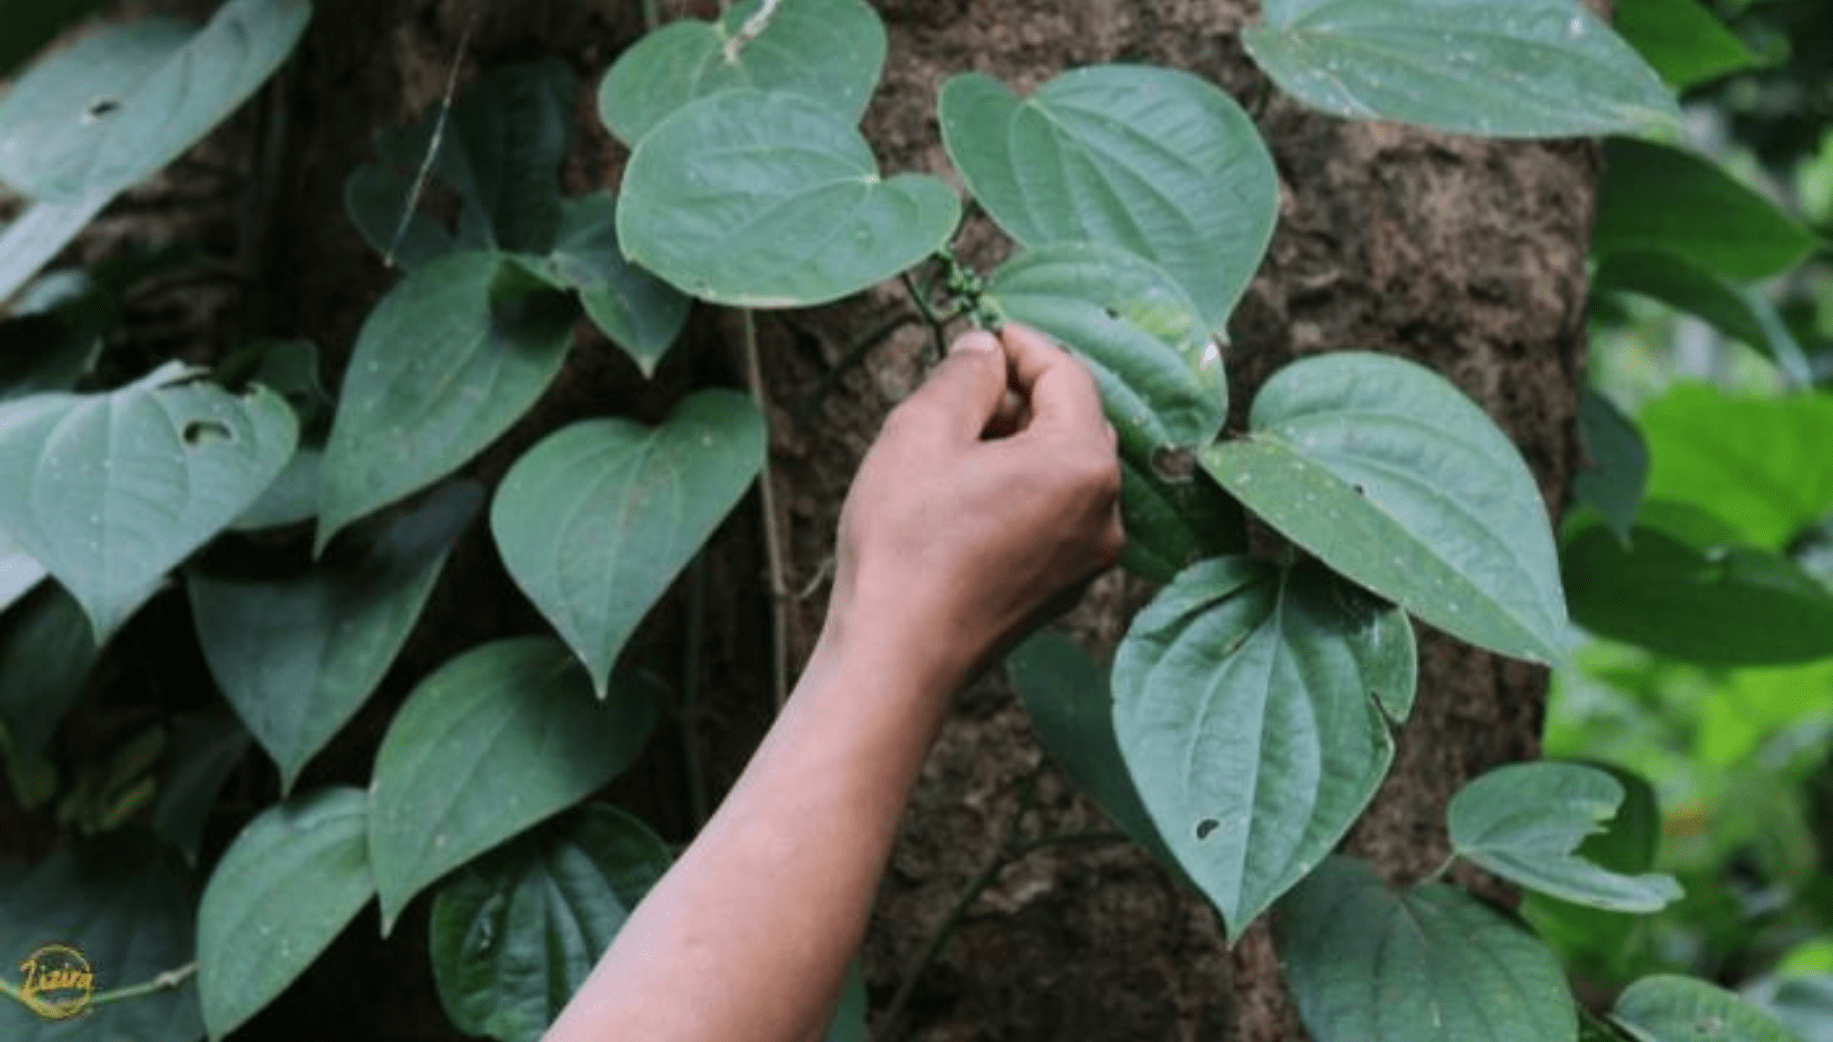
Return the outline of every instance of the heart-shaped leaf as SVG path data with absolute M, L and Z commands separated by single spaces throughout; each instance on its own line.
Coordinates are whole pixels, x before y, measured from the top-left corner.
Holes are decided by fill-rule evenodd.
M 1741 341 L 1770 358 L 1795 383 L 1806 387 L 1814 382 L 1811 366 L 1798 342 L 1773 305 L 1756 292 L 1738 285 L 1678 254 L 1657 250 L 1619 249 L 1606 254 L 1596 268 L 1592 283 L 1594 292 L 1622 292 L 1647 297 L 1708 322 L 1728 337 Z
M 306 570 L 256 576 L 205 566 L 189 572 L 188 587 L 197 631 L 212 677 L 248 728 L 280 769 L 283 792 L 289 791 L 305 764 L 342 727 L 376 688 L 411 631 L 450 550 L 481 504 L 482 491 L 467 481 L 442 488 L 412 510 L 373 528 L 360 543 Z
M 31 69 L 0 101 L 0 179 L 35 199 L 66 204 L 112 194 L 141 180 L 174 159 L 235 110 L 286 59 L 312 15 L 310 0 L 229 0 L 202 30 L 172 19 L 153 18 L 105 30 L 51 56 Z
M 16 545 L 4 531 L 0 531 L 0 613 L 31 591 L 47 574 L 42 566 Z
M 1277 373 L 1263 386 L 1253 404 L 1248 436 L 1206 449 L 1201 464 L 1251 511 L 1344 576 L 1396 602 L 1431 625 L 1492 651 L 1540 662 L 1558 661 L 1566 638 L 1565 602 L 1546 508 L 1520 454 L 1483 411 L 1442 378 L 1413 362 L 1372 353 L 1346 352 L 1302 359 Z
M 621 140 L 632 147 L 673 112 L 697 100 L 722 91 L 751 88 L 796 93 L 828 109 L 836 119 L 850 125 L 859 123 L 878 81 L 887 51 L 886 34 L 878 15 L 864 0 L 781 0 L 766 5 L 757 0 L 747 0 L 728 9 L 717 23 L 678 20 L 650 33 L 620 56 L 600 85 L 598 104 L 601 121 Z
M 491 253 L 466 252 L 449 255 L 412 273 L 388 293 L 366 319 L 354 349 L 322 466 L 317 547 L 321 552 L 334 533 L 356 518 L 420 490 L 467 462 L 526 412 L 559 371 L 570 342 L 574 305 L 512 260 Z
M 1281 88 L 1309 106 L 1346 118 L 1396 120 L 1481 136 L 1544 138 L 1635 132 L 1674 126 L 1680 116 L 1672 93 L 1639 54 L 1577 0 L 1268 0 L 1263 9 L 1267 25 L 1246 28 L 1242 39 L 1250 54 Z
M 577 290 L 585 310 L 596 326 L 634 360 L 647 378 L 652 375 L 658 362 L 673 344 L 687 320 L 691 300 L 666 283 L 625 259 L 616 235 L 616 199 L 605 192 L 563 201 L 558 238 L 545 264 L 559 285 Z
M 1573 903 L 1614 911 L 1654 912 L 1680 898 L 1682 892 L 1672 876 L 1647 874 L 1632 876 L 1612 872 L 1576 854 L 1580 843 L 1615 815 L 1624 798 L 1624 789 L 1608 772 L 1574 763 L 1539 762 L 1508 765 L 1491 771 L 1465 785 L 1453 797 L 1447 810 L 1451 844 L 1456 854 L 1509 881 Z
M 611 807 L 592 805 L 518 840 L 469 866 L 440 888 L 431 912 L 430 945 L 434 976 L 445 1011 L 461 1032 L 508 1042 L 537 1042 L 584 981 L 640 899 L 670 866 L 669 849 L 637 819 Z
M 1363 861 L 1333 856 L 1279 904 L 1274 915 L 1274 937 L 1286 979 L 1306 1028 L 1317 1042 L 1572 1042 L 1578 1031 L 1574 1006 L 1559 960 L 1529 932 L 1459 889 L 1433 883 L 1392 892 Z
M 878 283 L 915 264 L 945 244 L 960 218 L 960 203 L 953 190 L 932 176 L 907 174 L 884 180 L 868 145 L 856 129 L 820 104 L 793 93 L 738 90 L 707 98 L 679 110 L 639 142 L 626 169 L 616 231 L 628 257 L 692 296 L 739 307 L 793 307 L 826 303 Z
M 36 759 L 45 749 L 58 724 L 82 692 L 86 678 L 98 657 L 98 649 L 80 606 L 62 589 L 51 584 L 36 590 L 0 617 L 0 719 L 13 754 L 26 763 Z
M 1760 63 L 1756 54 L 1711 11 L 1697 0 L 1616 0 L 1613 15 L 1614 27 L 1668 82 L 1682 88 L 1705 82 Z
M 1732 994 L 1705 981 L 1676 975 L 1655 975 L 1638 981 L 1620 994 L 1609 1019 L 1638 1042 L 1797 1042 L 1794 1035 L 1756 1008 Z
M 1310 565 L 1284 571 L 1240 556 L 1204 561 L 1185 571 L 1134 619 L 1113 663 L 1114 728 L 1132 778 L 1159 832 L 1189 876 L 1218 907 L 1230 936 L 1240 936 L 1255 916 L 1327 856 L 1374 794 L 1393 758 L 1390 726 L 1410 712 L 1416 678 L 1414 639 L 1405 616 Z
M 369 848 L 386 934 L 413 895 L 451 869 L 589 795 L 623 770 L 640 748 L 655 720 L 655 705 L 645 690 L 632 684 L 613 685 L 607 698 L 595 701 L 588 676 L 562 644 L 547 638 L 518 638 L 484 645 L 447 662 L 419 685 L 393 719 L 378 751 L 370 793 Z
M 367 846 L 368 797 L 360 789 L 337 788 L 318 791 L 269 808 L 244 827 L 214 869 L 198 910 L 197 935 L 198 993 L 210 1038 L 219 1039 L 238 1027 L 280 995 L 330 945 L 375 893 Z
M 1164 68 L 1121 65 L 1077 69 L 1057 77 L 1023 101 L 997 81 L 979 74 L 956 76 L 943 84 L 939 114 L 947 152 L 973 195 L 1006 232 L 1028 248 L 1086 241 L 1118 247 L 1154 262 L 1175 278 L 1197 305 L 1207 330 L 1219 332 L 1258 266 L 1270 240 L 1278 209 L 1278 175 L 1252 119 L 1220 89 L 1187 73 Z
M 39 395 L 0 405 L 0 488 L 19 491 L 0 500 L 0 528 L 79 599 L 101 644 L 144 601 L 167 571 L 228 525 L 263 492 L 294 452 L 298 426 L 284 399 L 257 384 L 240 396 L 197 380 L 194 372 L 172 362 L 132 384 L 110 393 Z
M 1608 398 L 1588 388 L 1581 395 L 1579 413 L 1579 434 L 1586 463 L 1571 480 L 1575 500 L 1597 511 L 1620 541 L 1627 542 L 1643 498 L 1648 470 L 1648 449 L 1635 425 Z
M 749 399 L 740 393 L 718 389 L 698 392 L 682 402 L 664 425 L 653 429 L 620 418 L 580 422 L 552 435 L 522 457 L 503 480 L 492 507 L 491 528 L 510 574 L 586 665 L 595 689 L 602 693 L 617 657 L 631 632 L 757 476 L 767 447 L 764 423 Z

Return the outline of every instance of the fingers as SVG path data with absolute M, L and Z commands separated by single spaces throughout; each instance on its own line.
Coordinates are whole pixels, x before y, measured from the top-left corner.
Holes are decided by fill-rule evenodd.
M 1081 363 L 1038 333 L 1015 323 L 1007 323 L 1001 335 L 1010 364 L 1013 384 L 1028 399 L 1034 425 L 1057 426 L 1099 425 L 1104 423 L 1098 390 L 1092 377 Z
M 977 441 L 1004 408 L 1007 391 L 1007 357 L 994 335 L 978 330 L 963 335 L 952 344 L 948 355 L 923 385 L 893 413 L 899 424 L 920 428 L 957 441 Z

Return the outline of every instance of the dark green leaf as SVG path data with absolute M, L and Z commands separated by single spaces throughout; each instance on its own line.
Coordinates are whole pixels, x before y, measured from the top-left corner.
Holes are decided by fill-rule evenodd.
M 197 631 L 211 673 L 232 706 L 280 770 L 282 792 L 289 791 L 305 765 L 355 713 L 380 682 L 413 628 L 449 552 L 482 503 L 482 490 L 467 481 L 441 487 L 413 509 L 379 524 L 339 547 L 342 552 L 308 569 L 252 576 L 206 565 L 189 571 L 187 583 Z
M 0 322 L 0 403 L 40 393 L 69 391 L 88 373 L 101 353 L 103 326 L 75 313 L 65 314 L 62 309 L 25 313 L 16 308 L 14 317 Z
M 508 259 L 493 254 L 468 252 L 450 255 L 414 272 L 390 291 L 367 318 L 355 346 L 322 467 L 317 550 L 350 521 L 422 489 L 468 461 L 523 415 L 557 374 L 571 341 L 574 306 Z
M 611 807 L 594 805 L 514 842 L 467 867 L 441 887 L 433 905 L 430 946 L 435 979 L 446 1012 L 460 1031 L 510 1042 L 537 1042 L 586 978 L 638 901 L 670 865 L 669 849 L 637 819 Z
M 1300 1015 L 1316 1042 L 1572 1042 L 1578 1029 L 1573 1003 L 1559 962 L 1533 935 L 1461 890 L 1433 883 L 1392 892 L 1363 862 L 1334 856 L 1279 904 L 1274 915 L 1274 941 Z
M 692 301 L 671 286 L 626 260 L 616 234 L 616 199 L 606 192 L 563 201 L 559 235 L 546 265 L 561 285 L 577 290 L 585 310 L 596 326 L 635 361 L 646 377 L 652 375 L 656 365 L 673 344 L 686 321 Z
M 0 488 L 31 491 L 0 499 L 0 528 L 76 597 L 90 619 L 99 645 L 149 597 L 166 572 L 230 523 L 261 494 L 293 454 L 298 426 L 281 397 L 258 386 L 238 395 L 196 380 L 194 372 L 171 362 L 129 386 L 105 394 L 44 394 L 0 405 Z
M 1658 75 L 1611 29 L 1576 0 L 1270 0 L 1263 6 L 1267 24 L 1242 32 L 1248 51 L 1279 86 L 1313 108 L 1347 118 L 1399 120 L 1463 133 L 1500 137 L 1572 137 L 1663 128 L 1678 123 L 1677 105 Z
M 504 479 L 492 506 L 491 525 L 503 562 L 517 583 L 585 664 L 595 689 L 602 694 L 618 654 L 637 625 L 749 486 L 765 460 L 766 434 L 763 421 L 746 395 L 714 388 L 686 398 L 662 426 L 651 428 L 623 419 L 586 420 L 554 434 L 523 456 Z
M 1621 541 L 1627 541 L 1643 498 L 1649 464 L 1647 449 L 1635 425 L 1607 397 L 1587 388 L 1581 395 L 1579 411 L 1579 434 L 1586 464 L 1572 479 L 1572 491 L 1577 501 L 1597 511 Z
M 43 580 L 46 573 L 40 565 L 13 542 L 4 532 L 0 530 L 0 612 L 4 612 Z
M 1210 559 L 1189 568 L 1135 618 L 1113 664 L 1114 730 L 1139 795 L 1181 866 L 1217 907 L 1231 936 L 1239 936 L 1256 915 L 1327 856 L 1365 806 L 1391 764 L 1394 747 L 1389 727 L 1410 712 L 1416 675 L 1413 635 L 1404 615 L 1310 565 L 1284 571 L 1240 557 Z
M 0 8 L 6 16 L 7 31 L 0 41 L 0 77 L 8 77 L 19 64 L 50 41 L 61 31 L 103 5 L 104 0 L 7 0 Z
M 207 709 L 182 714 L 171 719 L 171 735 L 162 754 L 159 785 L 151 823 L 156 832 L 185 856 L 187 862 L 195 866 L 205 828 L 224 782 L 248 749 L 251 737 L 233 713 L 219 704 Z
M 1663 251 L 1680 256 L 1701 269 L 1736 281 L 1762 279 L 1790 268 L 1820 244 L 1818 239 L 1762 196 L 1738 183 L 1711 161 L 1675 147 L 1615 137 L 1606 144 L 1606 169 L 1600 185 L 1592 242 L 1594 253 L 1601 258 L 1622 250 Z
M 1757 56 L 1699 0 L 1617 0 L 1614 6 L 1615 29 L 1669 82 L 1683 88 L 1710 80 L 1757 64 Z
M 630 683 L 613 684 L 608 699 L 594 701 L 589 677 L 563 645 L 548 638 L 520 638 L 483 645 L 452 660 L 422 682 L 395 716 L 378 752 L 370 793 L 369 844 L 386 933 L 412 896 L 449 870 L 587 796 L 622 771 L 641 746 L 655 719 L 655 706 L 645 690 Z
M 1030 99 L 1021 99 L 996 80 L 975 73 L 947 80 L 939 99 L 944 145 L 971 193 L 1003 229 L 1025 246 L 1035 248 L 1064 243 L 1097 243 L 1120 248 L 1156 263 L 1178 281 L 1198 307 L 1207 331 L 1220 331 L 1267 249 L 1278 211 L 1278 175 L 1251 118 L 1217 87 L 1181 71 L 1146 66 L 1097 66 L 1070 71 L 1046 83 Z
M 863 114 L 879 78 L 888 47 L 884 27 L 873 9 L 861 0 L 783 0 L 767 20 L 759 20 L 760 0 L 747 0 L 728 9 L 717 23 L 679 20 L 650 33 L 623 54 L 606 75 L 600 87 L 598 104 L 601 121 L 622 141 L 633 146 L 676 110 L 710 95 L 735 88 L 793 92 L 829 109 L 838 120 L 855 125 Z
M 1211 447 L 1201 454 L 1202 466 L 1250 510 L 1341 574 L 1397 603 L 1426 622 L 1471 643 L 1515 657 L 1548 663 L 1560 659 L 1566 638 L 1565 605 L 1547 511 L 1531 474 L 1515 448 L 1484 412 L 1444 379 L 1416 364 L 1388 356 L 1347 351 L 1304 359 L 1278 372 L 1262 387 L 1253 405 L 1247 437 Z
M 112 197 L 111 193 L 98 193 L 69 203 L 36 201 L 0 232 L 0 305 L 4 304 L 20 290 L 87 225 Z
M 384 257 L 385 263 L 411 272 L 452 251 L 457 245 L 452 234 L 438 221 L 417 209 L 403 221 L 403 216 L 414 190 L 415 174 L 365 164 L 352 170 L 344 185 L 344 212 L 369 246 Z
M 309 0 L 229 0 L 200 31 L 185 23 L 159 17 L 106 29 L 52 55 L 32 68 L 0 101 L 0 178 L 35 199 L 66 204 L 109 195 L 136 183 L 174 159 L 235 110 L 283 61 L 303 32 L 313 10 Z
M 334 404 L 319 380 L 317 350 L 308 340 L 262 342 L 248 349 L 252 356 L 250 379 L 275 391 L 284 397 L 300 422 L 300 445 L 289 462 L 265 493 L 238 518 L 233 527 L 239 531 L 251 531 L 296 524 L 313 518 L 317 511 L 324 443 L 329 431 Z
M 1574 853 L 1587 836 L 1604 831 L 1600 826 L 1614 816 L 1624 797 L 1623 787 L 1607 772 L 1579 764 L 1542 761 L 1508 765 L 1489 772 L 1460 788 L 1447 807 L 1450 838 L 1455 854 L 1511 882 L 1578 904 L 1613 911 L 1653 912 L 1679 899 L 1682 891 L 1672 877 L 1661 875 L 1625 875 L 1610 871 Z
M 1656 975 L 1638 981 L 1619 996 L 1610 1019 L 1639 1042 L 1798 1042 L 1786 1029 L 1734 995 L 1702 980 L 1674 975 Z
M 1741 341 L 1770 358 L 1796 385 L 1807 386 L 1813 383 L 1812 367 L 1799 344 L 1774 307 L 1756 292 L 1735 284 L 1677 254 L 1660 251 L 1627 249 L 1606 254 L 1593 277 L 1594 290 L 1625 292 L 1644 296 L 1706 321 L 1727 337 Z
M 793 307 L 825 303 L 869 287 L 915 264 L 947 242 L 959 219 L 959 201 L 953 190 L 932 176 L 909 174 L 883 180 L 872 152 L 857 130 L 823 105 L 792 93 L 734 90 L 697 102 L 674 113 L 638 144 L 626 169 L 616 231 L 628 257 L 692 296 L 740 307 Z
M 1207 475 L 1198 471 L 1184 478 L 1167 479 L 1158 475 L 1152 466 L 1138 467 L 1123 457 L 1121 461 L 1122 485 L 1121 504 L 1127 543 L 1119 563 L 1125 568 L 1155 583 L 1169 583 L 1183 568 L 1201 558 L 1243 552 L 1247 546 L 1244 516 L 1239 504 L 1219 490 Z
M 331 943 L 375 893 L 366 842 L 367 796 L 359 789 L 339 788 L 318 791 L 268 808 L 244 828 L 214 868 L 197 913 L 198 987 L 204 1019 L 213 1040 L 230 1033 L 280 995 Z
M 47 585 L 30 594 L 0 618 L 0 722 L 9 734 L 14 752 L 28 762 L 42 753 L 61 719 L 81 693 L 87 676 L 98 656 L 97 647 L 78 603 L 59 587 Z

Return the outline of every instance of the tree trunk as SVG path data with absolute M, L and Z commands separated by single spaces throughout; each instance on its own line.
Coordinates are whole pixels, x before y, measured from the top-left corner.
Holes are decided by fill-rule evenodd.
M 1264 376 L 1298 355 L 1351 348 L 1403 353 L 1439 370 L 1474 396 L 1521 447 L 1550 506 L 1558 506 L 1577 452 L 1572 425 L 1584 342 L 1585 252 L 1596 160 L 1589 146 L 1491 143 L 1316 116 L 1275 95 L 1260 120 L 1282 174 L 1282 219 L 1270 256 L 1231 324 L 1235 428 Z M 1006 839 L 1106 830 L 1098 812 L 1043 763 L 1022 709 L 995 677 L 966 693 L 923 773 L 864 954 L 880 1038 L 943 1040 L 1301 1039 L 1263 925 L 1226 951 L 1207 910 L 1127 845 L 1049 846 L 1012 861 L 966 909 L 940 955 L 917 979 L 892 1025 L 887 1008 L 969 882 L 992 863 Z M 316 21 L 285 84 L 291 118 L 269 262 L 274 332 L 316 340 L 335 374 L 361 322 L 391 280 L 340 215 L 343 177 L 371 156 L 370 135 L 436 104 L 456 60 L 462 82 L 492 64 L 554 53 L 580 74 L 568 191 L 615 184 L 625 155 L 598 126 L 593 98 L 601 70 L 643 30 L 640 5 L 623 0 L 470 3 L 434 0 L 318 0 Z M 1236 36 L 1253 11 L 1239 0 L 876 0 L 892 34 L 885 82 L 865 125 L 885 168 L 950 174 L 934 121 L 935 90 L 949 73 L 976 68 L 1027 90 L 1065 67 L 1113 60 L 1169 64 L 1213 80 L 1245 103 L 1267 89 Z M 805 654 L 823 612 L 833 527 L 844 491 L 884 412 L 921 380 L 926 332 L 904 326 L 811 406 L 809 393 L 862 335 L 909 305 L 892 285 L 829 309 L 757 320 L 772 407 L 774 481 L 786 526 L 792 655 Z M 1430 634 L 1423 641 L 1419 698 L 1392 776 L 1350 844 L 1399 880 L 1420 877 L 1444 858 L 1443 803 L 1459 783 L 1489 766 L 1535 754 L 1546 675 Z M 709 552 L 708 689 L 720 691 L 706 728 L 716 793 L 729 783 L 771 714 L 768 649 L 757 636 L 769 617 L 754 496 L 734 515 Z M 531 417 L 472 469 L 490 482 L 539 434 L 577 416 L 621 412 L 653 418 L 695 381 L 739 382 L 730 317 L 704 312 L 651 385 L 601 342 L 575 351 L 560 381 Z M 331 961 L 380 958 L 364 924 L 260 1023 L 289 1038 L 363 1017 L 365 1037 L 449 1037 L 413 947 L 424 939 L 424 909 L 397 928 L 390 991 L 353 990 Z M 491 634 L 540 625 L 502 577 L 480 525 L 462 549 L 399 676 L 412 675 Z M 693 827 L 674 793 L 680 764 L 657 749 L 615 795 L 679 841 Z M 1099 652 L 1109 652 L 1148 589 L 1112 575 L 1098 582 L 1071 621 Z M 638 656 L 675 647 L 680 606 L 671 597 L 637 641 Z M 966 256 L 985 265 L 999 256 L 998 236 L 979 221 L 967 235 Z M 363 717 L 376 735 L 396 702 L 383 697 Z M 338 768 L 361 779 L 372 736 Z M 665 17 L 705 12 L 708 4 L 662 3 Z

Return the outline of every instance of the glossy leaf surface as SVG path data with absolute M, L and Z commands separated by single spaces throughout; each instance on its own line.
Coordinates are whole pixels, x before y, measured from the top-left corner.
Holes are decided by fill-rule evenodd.
M 294 416 L 281 397 L 257 385 L 238 395 L 202 381 L 178 363 L 171 363 L 134 383 L 110 393 L 40 395 L 0 405 L 0 488 L 26 491 L 0 499 L 0 527 L 82 603 L 100 644 L 149 596 L 165 573 L 230 523 L 263 492 L 292 455 L 298 433 Z
M 1619 996 L 1609 1019 L 1639 1042 L 1798 1042 L 1793 1035 L 1759 1010 L 1726 991 L 1704 981 L 1676 975 L 1657 975 L 1637 981 Z
M 1247 437 L 1210 447 L 1201 454 L 1202 466 L 1251 511 L 1344 576 L 1396 602 L 1426 622 L 1478 646 L 1519 658 L 1549 663 L 1560 659 L 1565 638 L 1565 605 L 1547 512 L 1533 478 L 1516 449 L 1482 410 L 1444 379 L 1417 364 L 1380 354 L 1336 353 L 1301 360 L 1277 372 L 1261 389 L 1252 407 Z
M 747 0 L 729 7 L 716 24 L 684 18 L 651 32 L 621 55 L 601 83 L 598 100 L 600 118 L 616 137 L 633 146 L 673 112 L 711 94 L 734 89 L 777 90 L 794 93 L 828 109 L 836 119 L 849 125 L 859 123 L 878 81 L 888 48 L 885 30 L 875 10 L 862 0 L 782 0 L 767 19 L 759 19 L 761 0 Z
M 62 589 L 48 584 L 30 594 L 0 617 L 0 725 L 4 725 L 13 752 L 28 762 L 44 751 L 61 719 L 79 697 L 87 677 L 99 654 L 92 633 L 80 606 Z
M 585 979 L 642 896 L 667 869 L 671 860 L 667 847 L 638 820 L 614 808 L 593 805 L 522 838 L 467 867 L 441 888 L 433 904 L 430 947 L 435 980 L 446 1012 L 461 1032 L 510 1042 L 537 1042 Z
M 490 253 L 453 254 L 418 270 L 396 285 L 367 317 L 355 346 L 322 465 L 317 546 L 320 551 L 348 522 L 424 488 L 467 462 L 525 413 L 558 372 L 571 341 L 572 303 L 508 260 Z
M 595 701 L 587 674 L 560 643 L 547 638 L 520 638 L 486 644 L 449 661 L 421 683 L 394 717 L 378 751 L 370 792 L 369 847 L 386 933 L 411 897 L 449 870 L 589 795 L 624 769 L 644 741 L 655 719 L 655 708 L 646 691 L 631 684 L 614 685 L 607 698 Z
M 1191 567 L 1134 618 L 1113 667 L 1114 727 L 1127 766 L 1158 831 L 1188 874 L 1218 908 L 1231 936 L 1239 936 L 1256 915 L 1327 856 L 1372 797 L 1394 755 L 1389 721 L 1404 720 L 1411 707 L 1417 672 L 1413 636 L 1405 616 L 1311 566 L 1284 571 L 1241 557 L 1209 559 Z
M 278 997 L 336 938 L 375 893 L 367 847 L 367 795 L 359 789 L 336 788 L 318 791 L 269 808 L 245 826 L 214 868 L 197 913 L 198 991 L 210 1037 L 222 1038 Z
M 563 286 L 577 290 L 587 314 L 602 333 L 624 350 L 648 377 L 673 343 L 687 321 L 691 300 L 671 286 L 626 260 L 616 232 L 616 200 L 604 192 L 562 202 L 559 235 L 545 266 Z
M 1363 861 L 1334 856 L 1279 904 L 1274 919 L 1274 937 L 1289 986 L 1305 1025 L 1316 1042 L 1572 1042 L 1578 1030 L 1572 999 L 1558 960 L 1532 934 L 1461 890 L 1434 883 L 1392 892 Z
M 960 75 L 944 83 L 939 104 L 944 144 L 970 192 L 1006 232 L 1028 248 L 1070 243 L 1096 243 L 1126 250 L 1157 264 L 1178 281 L 1198 307 L 1207 331 L 1220 331 L 1266 252 L 1278 211 L 1278 174 L 1251 118 L 1220 89 L 1189 74 L 1165 68 L 1115 65 L 1079 69 L 1060 75 L 1023 100 L 998 81 L 979 74 Z
M 1597 511 L 1621 541 L 1627 541 L 1645 492 L 1648 466 L 1647 448 L 1637 428 L 1610 400 L 1598 392 L 1588 389 L 1581 394 L 1579 410 L 1579 433 L 1586 463 L 1572 479 L 1572 490 L 1577 501 Z
M 505 477 L 492 506 L 491 528 L 508 572 L 586 665 L 595 689 L 602 693 L 626 639 L 757 476 L 766 450 L 764 423 L 748 397 L 731 390 L 700 390 L 681 403 L 665 423 L 653 429 L 624 419 L 589 420 L 564 428 L 525 454 Z
M 482 503 L 482 491 L 468 482 L 443 487 L 411 510 L 376 526 L 313 567 L 274 575 L 254 575 L 204 567 L 191 570 L 187 585 L 198 635 L 211 673 L 228 701 L 279 768 L 283 792 L 289 790 L 305 765 L 361 706 L 381 680 L 410 633 L 449 552 Z
M 917 263 L 943 245 L 954 232 L 961 209 L 954 191 L 933 176 L 910 174 L 882 179 L 872 152 L 857 129 L 820 104 L 792 93 L 737 90 L 699 101 L 673 114 L 638 144 L 627 167 L 618 209 L 617 234 L 629 259 L 694 297 L 742 307 L 797 307 L 829 302 L 875 284 Z
M 1495 137 L 1564 137 L 1640 131 L 1676 124 L 1679 111 L 1661 78 L 1611 29 L 1576 0 L 1268 0 L 1264 7 L 1266 25 L 1250 27 L 1242 35 L 1249 52 L 1279 86 L 1309 106 L 1346 118 L 1398 120 L 1468 134 Z

